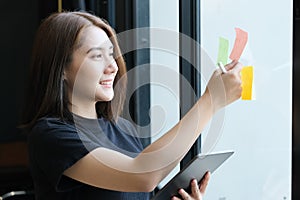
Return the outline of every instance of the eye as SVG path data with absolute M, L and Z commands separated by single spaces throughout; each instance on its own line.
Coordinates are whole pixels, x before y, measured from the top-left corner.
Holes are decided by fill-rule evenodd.
M 94 54 L 96 55 L 92 55 L 93 60 L 94 59 L 98 59 L 98 60 L 102 58 L 103 57 L 102 54 Z

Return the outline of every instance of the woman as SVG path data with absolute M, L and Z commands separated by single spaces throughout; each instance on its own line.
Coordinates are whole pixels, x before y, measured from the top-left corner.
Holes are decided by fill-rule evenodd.
M 154 143 L 143 149 L 134 128 L 126 120 L 119 117 L 122 110 L 126 88 L 126 67 L 118 45 L 115 33 L 109 25 L 97 17 L 87 13 L 77 12 L 54 13 L 41 24 L 38 30 L 34 46 L 26 116 L 26 124 L 30 132 L 29 139 L 29 149 L 30 161 L 37 199 L 131 199 L 149 199 L 149 194 L 157 185 L 182 159 L 208 122 L 216 111 L 238 99 L 241 93 L 241 81 L 239 76 L 241 64 L 235 61 L 226 66 L 229 73 L 223 74 L 218 70 L 213 74 L 203 95 L 181 121 Z M 206 187 L 209 177 L 208 172 L 198 187 L 197 181 L 191 181 L 192 192 L 189 194 L 181 188 L 179 192 L 183 199 L 201 199 Z M 219 94 L 219 87 L 217 83 L 221 77 L 225 85 L 223 94 Z

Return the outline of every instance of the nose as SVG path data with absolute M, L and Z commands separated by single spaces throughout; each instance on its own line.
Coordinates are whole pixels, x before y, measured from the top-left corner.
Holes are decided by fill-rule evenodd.
M 112 74 L 117 73 L 118 69 L 118 67 L 116 61 L 113 59 L 109 59 L 107 63 L 104 71 L 105 74 Z

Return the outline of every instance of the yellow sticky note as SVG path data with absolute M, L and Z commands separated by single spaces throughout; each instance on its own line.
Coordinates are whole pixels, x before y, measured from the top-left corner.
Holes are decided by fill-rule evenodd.
M 253 88 L 253 66 L 244 66 L 241 71 L 242 87 L 242 95 L 241 99 L 244 100 L 252 100 Z

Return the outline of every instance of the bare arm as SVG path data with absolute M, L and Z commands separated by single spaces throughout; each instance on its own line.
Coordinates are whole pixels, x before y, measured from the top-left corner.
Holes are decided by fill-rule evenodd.
M 98 148 L 88 154 L 64 172 L 64 174 L 74 179 L 97 187 L 120 191 L 134 192 L 143 191 L 152 191 L 161 180 L 177 165 L 193 144 L 210 120 L 215 112 L 224 106 L 234 101 L 240 97 L 241 91 L 241 84 L 239 75 L 241 66 L 235 62 L 227 66 L 230 72 L 222 75 L 218 69 L 213 75 L 208 84 L 206 91 L 187 114 L 171 129 L 159 139 L 150 145 L 135 158 L 132 158 L 118 152 L 104 148 Z M 224 81 L 224 87 L 218 84 L 218 80 Z M 221 87 L 225 91 L 219 91 Z

